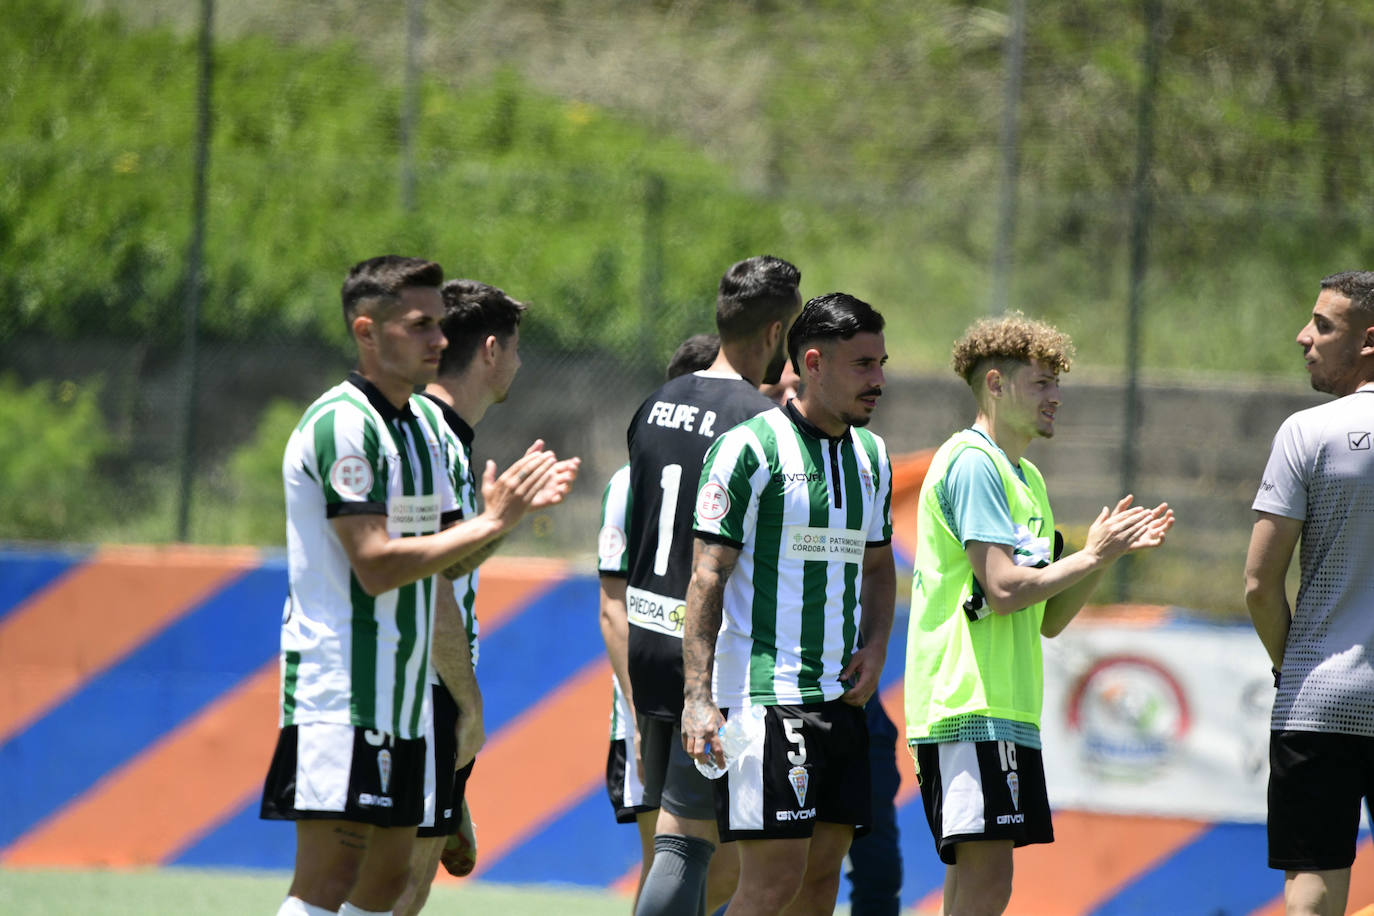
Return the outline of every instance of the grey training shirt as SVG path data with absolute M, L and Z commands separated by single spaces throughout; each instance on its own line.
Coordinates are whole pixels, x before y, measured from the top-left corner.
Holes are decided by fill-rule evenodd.
M 1283 659 L 1283 671 L 1270 726 L 1275 730 L 1330 732 L 1374 736 L 1374 385 L 1366 385 L 1354 394 L 1291 415 L 1278 430 L 1253 509 L 1303 521 L 1300 552 L 1301 582 Z

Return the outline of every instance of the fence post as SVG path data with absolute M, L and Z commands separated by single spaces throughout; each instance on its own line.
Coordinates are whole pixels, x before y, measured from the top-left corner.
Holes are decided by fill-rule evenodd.
M 1137 482 L 1138 427 L 1140 423 L 1139 372 L 1141 341 L 1141 314 L 1143 310 L 1143 287 L 1148 265 L 1148 237 L 1152 211 L 1151 181 L 1154 109 L 1158 82 L 1163 35 L 1162 0 L 1143 0 L 1145 35 L 1143 50 L 1143 71 L 1137 113 L 1137 152 L 1133 191 L 1126 345 L 1127 372 L 1122 445 L 1121 493 L 1133 493 Z M 1127 599 L 1131 557 L 1126 556 L 1116 566 L 1116 600 L 1121 603 Z
M 990 305 L 992 315 L 1008 310 L 1010 303 L 1010 284 L 1016 223 L 1019 161 L 1019 102 L 1024 66 L 1025 27 L 1025 0 L 1011 0 L 1011 24 L 1005 47 L 1006 69 L 1004 88 L 1004 104 L 1000 138 L 1001 164 L 999 215 L 993 265 L 993 287 Z
M 666 184 L 661 174 L 650 171 L 645 177 L 644 196 L 640 323 L 640 358 L 653 363 L 655 358 L 653 329 L 656 321 L 662 318 L 662 284 L 664 272 L 664 213 L 666 205 Z
M 401 143 L 401 205 L 404 212 L 411 213 L 415 208 L 416 179 L 415 174 L 415 150 L 418 119 L 420 70 L 419 61 L 419 47 L 424 35 L 423 11 L 425 0 L 406 0 L 406 26 L 405 63 L 402 106 L 400 123 Z
M 204 251 L 207 199 L 207 178 L 212 121 L 213 37 L 214 0 L 201 0 L 201 19 L 198 46 L 197 124 L 192 181 L 192 226 L 188 247 L 185 285 L 186 297 L 184 324 L 182 406 L 182 433 L 180 455 L 180 478 L 176 533 L 177 541 L 188 541 L 191 496 L 196 466 L 196 416 L 198 381 L 198 335 L 199 313 L 204 290 Z

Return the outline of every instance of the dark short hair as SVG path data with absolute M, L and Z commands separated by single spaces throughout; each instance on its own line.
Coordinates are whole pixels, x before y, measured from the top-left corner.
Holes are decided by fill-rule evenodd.
M 803 375 L 798 358 L 808 345 L 820 341 L 849 340 L 859 333 L 882 333 L 886 322 L 882 315 L 865 302 L 845 293 L 833 292 L 810 299 L 789 331 L 787 339 L 788 355 L 797 373 Z
M 444 303 L 444 313 L 439 325 L 449 342 L 441 357 L 439 375 L 447 375 L 464 370 L 487 337 L 494 335 L 504 344 L 514 333 L 528 305 L 511 297 L 500 288 L 470 279 L 454 279 L 442 285 L 441 292 Z
M 1333 274 L 1323 278 L 1321 282 L 1321 289 L 1332 289 L 1350 298 L 1352 305 L 1364 312 L 1367 317 L 1374 317 L 1374 271 L 1346 271 Z
M 799 270 L 789 262 L 770 255 L 763 255 L 749 258 L 732 265 L 720 281 L 717 300 L 716 323 L 722 341 L 734 341 L 748 337 L 775 321 L 784 320 L 796 306 L 801 275 Z
M 692 335 L 681 343 L 669 361 L 666 372 L 666 378 L 670 380 L 685 374 L 708 368 L 714 361 L 719 352 L 720 340 L 718 335 L 710 333 Z
M 351 268 L 342 286 L 341 295 L 344 319 L 350 331 L 354 318 L 361 313 L 377 315 L 398 303 L 403 290 L 407 288 L 438 288 L 443 282 L 443 268 L 437 263 L 423 259 L 396 255 L 384 255 L 362 261 Z

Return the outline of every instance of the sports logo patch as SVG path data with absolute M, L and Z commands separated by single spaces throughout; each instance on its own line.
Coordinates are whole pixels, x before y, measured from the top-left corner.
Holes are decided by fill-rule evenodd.
M 374 481 L 372 468 L 364 458 L 354 455 L 339 457 L 330 468 L 329 479 L 331 487 L 342 496 L 356 498 L 363 497 L 371 491 Z
M 799 806 L 804 806 L 809 784 L 809 775 L 803 766 L 793 766 L 789 772 L 788 779 L 794 791 Z
M 1019 776 L 1015 771 L 1007 773 L 1006 780 L 1010 793 L 1013 808 L 1019 810 Z
M 697 515 L 704 521 L 715 521 L 721 519 L 730 511 L 730 498 L 727 491 L 719 484 L 712 482 L 702 487 L 699 492 L 697 506 Z
M 1017 524 L 1014 528 L 1015 544 L 1013 550 L 1013 559 L 1016 566 L 1042 567 L 1047 566 L 1052 560 L 1052 539 L 1048 537 L 1038 537 L 1025 525 Z
M 608 525 L 601 528 L 598 540 L 598 554 L 600 559 L 604 561 L 614 561 L 625 551 L 626 543 L 626 537 L 622 529 L 613 525 Z
M 392 770 L 392 756 L 389 750 L 383 749 L 377 753 L 377 762 L 380 784 L 380 789 L 383 794 L 387 794 L 389 787 L 389 782 Z

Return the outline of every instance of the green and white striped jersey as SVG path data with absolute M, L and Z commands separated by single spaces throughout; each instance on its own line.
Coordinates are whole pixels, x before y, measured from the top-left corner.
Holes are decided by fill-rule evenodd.
M 706 458 L 696 502 L 695 533 L 704 539 L 740 547 L 739 560 L 725 587 L 722 626 L 717 638 L 713 685 L 714 700 L 721 708 L 748 705 L 796 705 L 834 700 L 845 691 L 838 676 L 854 651 L 862 610 L 859 603 L 865 550 L 891 542 L 891 467 L 884 440 L 865 429 L 852 428 L 842 437 L 831 440 L 799 414 L 793 402 L 737 425 L 719 438 Z
M 449 405 L 428 395 L 422 395 L 425 407 L 440 415 L 434 419 L 444 438 L 449 479 L 461 511 L 461 518 L 470 519 L 478 514 L 477 498 L 480 491 L 472 464 L 472 445 L 475 435 L 471 426 Z M 451 581 L 457 604 L 463 615 L 473 666 L 477 665 L 479 653 L 479 623 L 474 610 L 479 570 L 474 571 Z M 431 672 L 431 683 L 439 683 L 438 672 Z
M 603 492 L 601 526 L 598 538 L 598 571 L 600 575 L 623 578 L 628 575 L 628 549 L 626 531 L 632 497 L 630 489 L 630 468 L 628 462 L 614 473 Z M 612 672 L 612 705 L 610 719 L 610 741 L 622 740 L 632 735 L 635 725 L 633 712 L 616 675 Z
M 346 381 L 324 393 L 306 412 L 287 443 L 283 463 L 286 504 L 290 593 L 285 606 L 281 640 L 281 726 L 314 723 L 350 724 L 405 738 L 421 738 L 423 717 L 428 715 L 428 681 L 435 580 L 430 576 L 372 598 L 358 582 L 329 519 L 348 514 L 384 514 L 392 538 L 436 533 L 456 515 L 457 505 L 449 480 L 443 438 L 426 403 L 413 396 L 405 409 L 397 410 L 370 382 L 353 372 Z
M 630 490 L 630 467 L 628 462 L 614 473 L 603 492 L 602 507 L 602 522 L 598 539 L 598 572 L 603 575 L 611 575 L 623 578 L 628 575 L 628 558 L 627 521 L 630 516 L 632 497 Z

